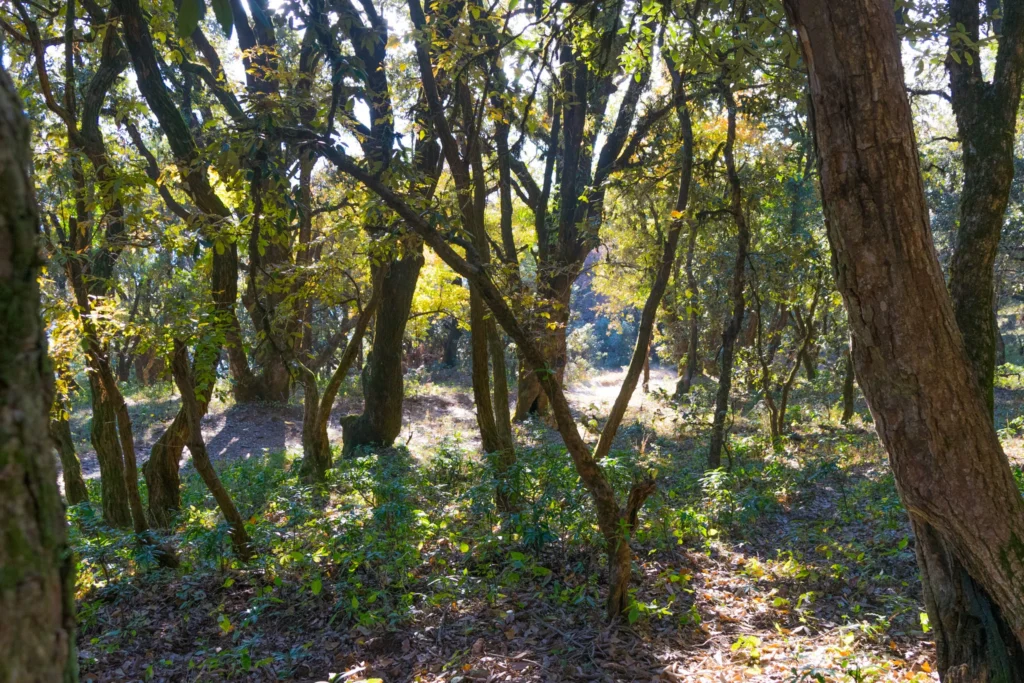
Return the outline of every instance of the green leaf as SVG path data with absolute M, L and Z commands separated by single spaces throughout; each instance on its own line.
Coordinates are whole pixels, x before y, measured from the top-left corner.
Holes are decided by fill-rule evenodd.
M 231 38 L 233 28 L 233 16 L 230 5 L 230 0 L 211 0 L 212 7 L 217 20 L 220 25 L 225 37 Z
M 638 619 L 640 614 L 639 609 L 636 603 L 634 602 L 629 611 L 627 616 L 628 622 L 631 625 L 635 623 Z
M 310 587 L 311 592 L 314 596 L 319 595 L 322 589 L 322 580 L 318 577 L 313 580 Z
M 459 547 L 461 552 L 465 553 L 469 552 L 470 547 L 468 543 L 462 542 Z
M 199 22 L 205 14 L 206 9 L 204 0 L 182 0 L 177 19 L 177 31 L 179 36 L 183 38 L 190 36 L 197 26 Z

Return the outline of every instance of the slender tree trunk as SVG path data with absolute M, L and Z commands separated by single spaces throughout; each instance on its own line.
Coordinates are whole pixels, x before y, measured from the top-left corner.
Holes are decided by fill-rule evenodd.
M 678 380 L 674 397 L 678 400 L 688 393 L 698 372 L 699 320 L 699 310 L 697 306 L 697 284 L 693 269 L 693 261 L 698 231 L 696 222 L 691 221 L 686 253 L 685 270 L 688 294 L 686 306 L 689 312 L 689 337 L 685 370 L 682 376 Z
M 645 357 L 643 371 L 642 388 L 644 394 L 649 393 L 650 389 L 650 350 L 649 348 L 647 354 Z
M 186 347 L 181 342 L 176 342 L 172 363 L 172 373 L 181 395 L 182 403 L 185 412 L 188 434 L 186 442 L 192 457 L 193 464 L 211 493 L 229 526 L 233 549 L 238 557 L 244 561 L 251 560 L 253 553 L 243 519 L 223 485 L 211 463 L 201 431 L 201 423 L 202 415 L 205 411 L 196 395 Z M 208 391 L 213 387 L 206 387 Z
M 49 433 L 60 459 L 66 499 L 69 505 L 75 505 L 89 500 L 88 492 L 82 475 L 80 462 L 76 453 L 69 423 L 66 415 L 61 407 L 62 414 L 57 417 L 51 416 L 49 420 Z
M 404 384 L 403 375 L 403 347 L 404 335 L 420 270 L 423 264 L 422 247 L 416 246 L 387 265 L 387 271 L 381 281 L 381 299 L 384 303 L 376 316 L 372 347 L 367 357 L 362 376 L 364 406 L 362 414 L 348 416 L 342 419 L 343 437 L 343 455 L 349 456 L 360 446 L 390 447 L 401 431 Z
M 715 469 L 721 466 L 721 452 L 725 442 L 725 422 L 729 408 L 735 344 L 743 323 L 745 307 L 745 271 L 750 238 L 750 232 L 743 209 L 740 181 L 736 168 L 733 151 L 736 134 L 736 119 L 737 109 L 730 87 L 722 81 L 721 86 L 728 113 L 728 131 L 724 154 L 731 191 L 730 210 L 738 229 L 737 245 L 733 276 L 729 293 L 733 311 L 723 330 L 719 383 L 716 399 L 708 458 L 708 469 Z
M 1005 342 L 998 325 L 998 318 L 996 315 L 994 323 L 996 349 L 995 362 L 998 367 L 1006 363 L 1006 355 Z
M 4 330 L 0 337 L 0 470 L 0 615 L 0 681 L 15 683 L 73 683 L 78 680 L 74 607 L 74 559 L 67 546 L 65 522 L 48 431 L 48 412 L 53 398 L 52 369 L 47 358 L 47 343 L 40 315 L 39 268 L 42 261 L 37 251 L 39 220 L 30 173 L 30 131 L 15 87 L 4 70 L 0 68 L 0 213 L 0 318 Z
M 935 636 L 940 677 L 947 681 L 1017 681 L 1024 676 L 1024 505 L 995 431 L 974 367 L 969 360 L 933 246 L 914 135 L 891 3 L 886 0 L 859 0 L 837 4 L 826 0 L 786 0 L 787 11 L 798 32 L 809 70 L 822 193 L 837 282 L 849 314 L 856 374 L 889 455 L 899 492 L 914 530 L 925 601 Z M 990 324 L 991 305 L 981 308 Z
M 492 319 L 488 319 L 488 336 L 493 378 L 493 406 L 499 450 L 496 454 L 496 472 L 498 481 L 495 499 L 497 510 L 504 514 L 515 512 L 520 506 L 518 492 L 510 479 L 512 470 L 516 463 L 516 454 L 509 405 L 510 400 L 505 359 L 505 350 L 500 332 Z
M 841 421 L 844 424 L 849 423 L 855 413 L 855 376 L 853 359 L 850 350 L 847 348 L 844 352 L 844 377 L 842 393 L 842 397 L 843 411 Z
M 303 423 L 303 459 L 300 471 L 306 480 L 323 481 L 332 463 L 332 454 L 328 434 L 328 427 L 331 413 L 336 395 L 359 354 L 366 331 L 380 304 L 380 280 L 378 279 L 370 299 L 357 318 L 351 337 L 347 343 L 338 365 L 324 390 L 322 397 L 318 396 L 315 374 L 308 370 L 302 372 L 305 395 Z

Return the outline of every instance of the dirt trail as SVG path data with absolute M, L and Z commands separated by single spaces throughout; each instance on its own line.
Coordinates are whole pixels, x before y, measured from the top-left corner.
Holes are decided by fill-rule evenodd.
M 215 460 L 238 460 L 286 450 L 301 451 L 302 408 L 300 404 L 239 404 L 229 405 L 216 401 L 201 423 L 210 455 Z M 435 447 L 442 435 L 457 434 L 470 449 L 479 445 L 472 394 L 468 387 L 429 385 L 429 393 L 414 393 L 406 397 L 403 404 L 404 424 L 398 441 L 407 445 L 414 455 L 421 456 Z M 129 398 L 140 465 L 148 459 L 150 450 L 172 419 L 177 408 L 177 396 L 156 399 Z M 568 388 L 567 397 L 576 412 L 603 418 L 617 396 L 625 369 L 603 371 Z M 89 411 L 85 407 L 72 415 L 72 426 L 85 478 L 99 477 L 98 463 L 88 435 Z M 359 411 L 361 399 L 349 396 L 337 401 L 329 427 L 329 435 L 333 444 L 341 441 L 340 417 Z M 665 368 L 651 368 L 651 392 L 663 389 L 670 391 L 674 388 L 674 372 Z M 642 411 L 651 400 L 638 383 L 630 403 L 631 409 Z M 187 462 L 189 455 L 186 449 L 184 456 Z

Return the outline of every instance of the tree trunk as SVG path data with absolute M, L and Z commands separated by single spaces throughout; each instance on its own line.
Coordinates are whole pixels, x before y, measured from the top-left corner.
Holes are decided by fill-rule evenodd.
M 319 396 L 314 373 L 308 370 L 302 372 L 304 389 L 303 444 L 303 459 L 300 469 L 302 476 L 308 480 L 323 481 L 332 463 L 332 454 L 328 434 L 328 424 L 336 395 L 360 352 L 363 338 L 371 320 L 379 308 L 381 287 L 379 278 L 375 284 L 369 301 L 356 320 L 352 335 L 347 344 L 338 365 L 323 392 L 323 397 Z
M 549 361 L 549 366 L 560 384 L 564 382 L 565 368 L 567 364 L 567 332 L 570 313 L 571 288 L 576 276 L 562 274 L 552 278 L 545 284 L 541 286 L 542 298 L 540 303 L 542 315 L 537 315 L 531 327 L 538 344 Z M 514 419 L 521 422 L 531 415 L 549 415 L 549 400 L 536 376 L 520 356 L 517 398 Z
M 443 348 L 442 365 L 449 368 L 454 368 L 457 364 L 458 348 L 459 342 L 462 336 L 462 330 L 458 323 L 458 318 L 451 316 L 446 319 L 444 324 L 446 329 L 445 339 Z
M 730 211 L 738 229 L 738 235 L 733 277 L 729 293 L 733 311 L 723 330 L 719 383 L 716 399 L 708 457 L 708 469 L 715 469 L 721 467 L 721 452 L 725 442 L 725 422 L 729 407 L 735 344 L 743 323 L 745 307 L 745 271 L 750 238 L 750 232 L 743 209 L 741 188 L 733 152 L 736 133 L 736 119 L 737 107 L 729 85 L 722 82 L 720 86 L 725 100 L 728 114 L 728 128 L 724 154 L 730 186 Z
M 647 394 L 650 390 L 650 350 L 649 348 L 647 354 L 645 357 L 643 370 L 642 389 L 643 393 Z
M 1005 342 L 1000 330 L 998 317 L 994 311 L 993 317 L 994 317 L 993 327 L 994 327 L 996 352 L 995 355 L 995 365 L 1000 366 L 1006 363 L 1006 353 Z
M 364 407 L 362 415 L 342 418 L 343 436 L 343 456 L 350 456 L 359 445 L 390 447 L 401 430 L 404 383 L 403 378 L 403 347 L 404 335 L 420 270 L 423 264 L 422 247 L 417 246 L 387 265 L 387 271 L 381 281 L 375 273 L 374 279 L 381 282 L 381 301 L 385 302 L 376 315 L 372 347 L 367 357 L 362 376 Z
M 678 400 L 688 393 L 698 372 L 699 318 L 697 303 L 697 283 L 693 271 L 693 260 L 698 232 L 696 222 L 691 221 L 686 253 L 685 270 L 688 294 L 687 303 L 687 309 L 689 313 L 689 337 L 686 364 L 684 372 L 677 382 L 674 398 Z
M 167 529 L 171 528 L 174 514 L 181 508 L 179 467 L 188 432 L 185 412 L 183 406 L 177 412 L 172 422 L 154 444 L 147 462 L 143 464 L 142 469 L 148 492 L 147 518 L 155 528 Z
M 994 304 L 994 266 L 1014 172 L 1014 147 L 1017 115 L 1024 76 L 1024 7 L 1018 2 L 1004 2 L 993 81 L 989 83 L 984 80 L 982 61 L 976 46 L 980 36 L 980 3 L 976 0 L 949 0 L 950 35 L 963 30 L 972 44 L 958 40 L 950 48 L 965 54 L 959 60 L 947 59 L 950 81 L 951 99 L 961 143 L 964 182 L 960 197 L 960 214 L 950 266 L 949 283 L 957 324 L 964 338 L 966 351 L 985 396 L 990 414 L 993 409 L 993 391 L 998 331 L 991 314 Z
M 850 350 L 846 349 L 844 352 L 844 376 L 842 394 L 843 411 L 841 421 L 844 424 L 849 423 L 855 413 L 855 376 L 853 359 Z
M 90 439 L 96 454 L 100 471 L 102 512 L 104 522 L 111 527 L 128 528 L 132 527 L 132 521 L 124 472 L 124 462 L 117 436 L 116 418 L 114 408 L 100 387 L 95 372 L 90 372 L 89 377 L 92 413 L 90 428 Z
M 49 433 L 60 459 L 66 499 L 69 505 L 75 505 L 89 500 L 88 492 L 82 475 L 80 462 L 76 453 L 68 419 L 61 406 L 61 415 L 57 417 L 51 416 L 49 420 Z
M 243 561 L 247 561 L 254 557 L 243 519 L 220 480 L 209 458 L 201 430 L 201 420 L 205 409 L 196 396 L 186 346 L 176 341 L 172 365 L 172 372 L 180 393 L 186 421 L 188 434 L 186 442 L 192 457 L 193 464 L 211 493 L 229 526 L 233 549 L 237 557 Z M 206 387 L 208 392 L 213 387 Z
M 75 644 L 74 587 L 74 559 L 67 545 L 65 524 L 47 425 L 53 390 L 51 369 L 46 353 L 46 337 L 40 315 L 39 268 L 42 261 L 37 251 L 39 226 L 30 171 L 29 130 L 16 90 L 5 71 L 0 67 L 0 219 L 0 316 L 4 332 L 0 336 L 0 478 L 0 632 L 0 680 L 13 683 L 53 682 L 74 683 L 78 678 Z
M 822 193 L 837 282 L 848 310 L 856 373 L 889 456 L 900 496 L 911 517 L 927 609 L 935 632 L 940 676 L 945 681 L 1019 681 L 1024 673 L 1024 505 L 992 424 L 986 401 L 966 351 L 934 249 L 892 9 L 889 0 L 859 0 L 837 4 L 824 0 L 785 0 L 792 23 L 796 26 L 809 70 Z M 991 321 L 991 305 L 983 308 L 986 320 Z
M 493 404 L 498 444 L 500 449 L 496 454 L 496 469 L 497 481 L 495 499 L 496 507 L 500 513 L 507 514 L 518 510 L 520 503 L 518 491 L 511 480 L 512 469 L 516 463 L 516 453 L 509 405 L 510 401 L 505 358 L 505 349 L 500 331 L 492 319 L 488 319 L 488 337 L 493 379 Z

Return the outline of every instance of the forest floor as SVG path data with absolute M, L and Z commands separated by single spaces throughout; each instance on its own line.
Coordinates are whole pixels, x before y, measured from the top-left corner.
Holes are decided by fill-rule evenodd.
M 673 383 L 667 372 L 655 371 L 650 394 L 638 390 L 606 469 L 622 492 L 636 473 L 656 470 L 659 490 L 645 505 L 635 542 L 634 605 L 627 618 L 610 627 L 603 618 L 604 558 L 589 501 L 555 433 L 539 421 L 518 426 L 520 514 L 507 521 L 493 515 L 494 473 L 478 455 L 470 391 L 455 378 L 411 378 L 404 430 L 396 448 L 340 462 L 324 489 L 312 490 L 296 481 L 301 407 L 215 404 L 203 427 L 222 478 L 247 518 L 259 559 L 244 565 L 231 555 L 225 528 L 190 464 L 183 467 L 184 507 L 170 540 L 180 550 L 181 569 L 158 570 L 125 532 L 102 528 L 88 503 L 71 509 L 72 541 L 79 556 L 80 661 L 86 681 L 597 681 L 935 681 L 933 648 L 920 600 L 912 539 L 884 454 L 869 424 L 838 425 L 835 409 L 800 409 L 792 434 L 778 450 L 765 443 L 757 409 L 737 402 L 727 470 L 703 473 L 710 387 L 701 385 L 681 407 L 666 400 Z M 606 372 L 573 386 L 569 396 L 591 439 L 616 392 L 621 372 Z M 130 396 L 142 457 L 178 405 L 165 388 L 141 390 Z M 1023 453 L 1019 415 L 1024 396 L 1019 377 L 1006 379 L 998 395 L 1001 431 L 1013 459 Z M 86 472 L 96 470 L 87 445 L 87 410 L 79 409 L 72 417 Z M 347 395 L 339 401 L 338 414 L 356 411 L 359 401 Z

